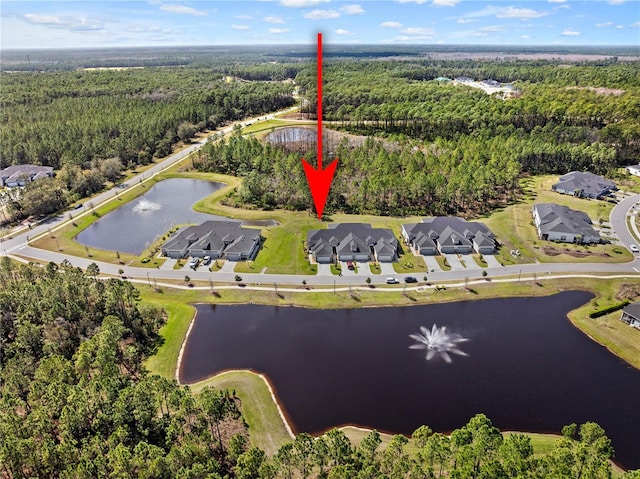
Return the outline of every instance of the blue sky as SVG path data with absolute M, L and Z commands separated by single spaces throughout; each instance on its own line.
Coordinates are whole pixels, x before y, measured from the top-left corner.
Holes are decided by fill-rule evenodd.
M 140 1 L 1 1 L 1 48 L 58 48 L 136 46 L 315 43 L 315 33 L 323 32 L 325 43 L 400 44 L 619 45 L 640 46 L 640 0 L 538 0 L 534 1 L 486 0 L 430 0 L 348 1 L 322 0 L 201 1 L 158 0 Z

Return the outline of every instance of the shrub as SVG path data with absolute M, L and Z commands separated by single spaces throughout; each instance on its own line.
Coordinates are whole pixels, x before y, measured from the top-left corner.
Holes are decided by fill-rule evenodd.
M 616 311 L 621 309 L 628 305 L 630 302 L 629 300 L 625 300 L 621 302 L 611 306 L 593 311 L 589 315 L 590 318 L 597 318 Z

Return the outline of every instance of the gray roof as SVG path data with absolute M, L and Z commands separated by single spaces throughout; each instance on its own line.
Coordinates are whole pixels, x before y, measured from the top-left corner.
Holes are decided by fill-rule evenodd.
M 187 227 L 181 230 L 163 245 L 162 249 L 182 251 L 188 246 L 197 249 L 217 251 L 246 252 L 250 251 L 254 243 L 260 238 L 260 230 L 251 228 L 243 228 L 239 222 L 210 220 L 198 225 Z
M 623 311 L 636 319 L 640 321 L 640 303 L 635 303 L 627 305 L 623 309 Z
M 565 206 L 551 203 L 545 204 L 537 204 L 533 207 L 540 219 L 540 231 L 542 234 L 557 233 L 566 233 L 583 236 L 595 237 L 599 237 L 599 235 L 592 226 L 592 222 L 586 213 L 579 211 L 573 210 Z
M 333 254 L 333 247 L 337 253 L 370 253 L 370 248 L 374 246 L 376 253 L 395 252 L 399 243 L 390 229 L 372 228 L 370 224 L 360 223 L 330 223 L 327 230 L 310 230 L 307 234 L 307 242 L 308 248 L 315 256 L 324 256 Z
M 23 165 L 16 165 L 10 166 L 4 169 L 0 170 L 0 178 L 5 179 L 17 174 L 17 177 L 22 176 L 28 176 L 31 178 L 41 173 L 51 176 L 53 175 L 53 168 L 48 166 L 33 165 L 29 164 Z
M 582 191 L 584 195 L 595 196 L 599 196 L 613 189 L 616 187 L 615 183 L 595 174 L 588 172 L 573 171 L 560 177 L 558 183 L 553 185 L 553 189 L 561 189 L 567 191 Z
M 423 218 L 422 223 L 405 224 L 403 227 L 409 236 L 409 241 L 413 241 L 416 246 L 421 246 L 418 241 L 431 247 L 429 240 L 435 245 L 434 240 L 437 240 L 440 245 L 471 245 L 472 240 L 476 239 L 476 243 L 480 245 L 479 240 L 485 245 L 491 244 L 495 246 L 495 236 L 486 225 L 478 222 L 467 222 L 465 219 L 457 217 L 442 217 Z

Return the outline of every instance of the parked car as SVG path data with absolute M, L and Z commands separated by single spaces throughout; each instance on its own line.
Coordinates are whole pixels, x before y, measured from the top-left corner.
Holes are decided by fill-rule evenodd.
M 400 282 L 394 277 L 387 277 L 386 279 L 386 283 L 389 284 L 397 284 Z
M 75 207 L 73 208 L 77 210 L 78 209 L 82 208 L 83 204 L 81 203 L 78 204 L 74 206 Z
M 350 270 L 354 270 L 354 265 L 352 261 L 347 261 L 347 268 Z
M 195 270 L 198 265 L 199 261 L 198 258 L 194 257 L 192 257 L 188 264 L 189 267 Z
M 630 244 L 629 249 L 634 253 L 639 253 L 640 251 L 640 250 L 637 245 L 633 244 Z
M 204 256 L 203 259 L 203 265 L 209 265 L 211 262 L 211 257 L 209 256 Z
M 406 276 L 404 279 L 405 283 L 417 283 L 418 281 L 415 277 L 411 276 Z

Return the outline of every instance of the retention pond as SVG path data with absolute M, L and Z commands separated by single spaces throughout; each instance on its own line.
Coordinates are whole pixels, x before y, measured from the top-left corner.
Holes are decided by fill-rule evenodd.
M 438 431 L 449 431 L 465 424 L 475 413 L 483 412 L 502 430 L 559 432 L 565 424 L 595 421 L 607 431 L 616 451 L 616 460 L 627 467 L 640 467 L 640 437 L 636 428 L 640 422 L 640 372 L 585 336 L 570 323 L 566 314 L 591 299 L 590 293 L 572 291 L 546 297 L 481 300 L 399 308 L 320 310 L 250 305 L 232 306 L 198 305 L 195 322 L 185 348 L 180 374 L 182 382 L 191 383 L 228 369 L 251 369 L 268 375 L 294 430 L 315 433 L 344 424 L 356 424 L 384 431 L 409 434 L 423 423 Z M 422 334 L 420 327 L 428 328 L 425 342 L 416 341 L 408 336 Z M 409 348 L 416 344 L 429 344 L 433 350 Z M 434 324 L 447 330 L 431 331 Z

